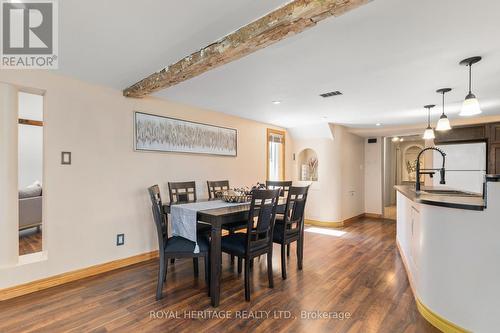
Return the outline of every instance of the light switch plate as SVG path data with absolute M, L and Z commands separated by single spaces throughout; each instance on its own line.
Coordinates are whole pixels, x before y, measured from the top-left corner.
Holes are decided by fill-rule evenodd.
M 61 164 L 64 165 L 71 165 L 71 152 L 61 152 Z
M 116 241 L 116 245 L 119 246 L 124 245 L 124 234 L 117 234 Z

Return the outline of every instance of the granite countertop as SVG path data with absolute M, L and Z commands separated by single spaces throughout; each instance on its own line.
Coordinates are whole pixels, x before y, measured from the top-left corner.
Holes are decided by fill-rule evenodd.
M 439 189 L 447 189 L 449 188 L 435 187 L 422 187 L 421 193 L 417 194 L 413 185 L 396 185 L 394 188 L 411 200 L 418 203 L 443 207 L 461 209 L 481 211 L 485 209 L 485 200 L 481 194 L 465 196 L 424 193 L 426 190 Z

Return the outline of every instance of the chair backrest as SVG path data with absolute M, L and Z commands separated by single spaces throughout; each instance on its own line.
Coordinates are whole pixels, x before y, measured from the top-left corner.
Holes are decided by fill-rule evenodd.
M 170 202 L 175 203 L 193 201 L 197 201 L 196 190 L 196 185 L 195 181 L 191 181 L 187 182 L 170 182 L 168 183 Z
M 207 181 L 207 184 L 209 196 L 210 199 L 216 198 L 218 192 L 223 192 L 221 191 L 229 190 L 229 181 L 227 180 L 224 180 L 220 181 Z
M 283 234 L 295 233 L 301 231 L 303 227 L 304 221 L 305 206 L 306 204 L 308 194 L 309 186 L 301 187 L 296 187 L 292 186 L 289 190 L 285 207 L 284 220 L 283 227 L 284 229 Z
M 290 188 L 292 185 L 292 181 L 266 181 L 266 188 L 269 189 L 279 189 L 281 190 L 280 195 L 282 197 L 286 197 L 288 196 L 288 192 Z
M 249 218 L 247 226 L 247 251 L 250 251 L 255 248 L 259 248 L 268 245 L 272 246 L 274 222 L 275 222 L 276 210 L 279 198 L 280 190 L 276 189 L 277 190 L 256 190 L 252 195 L 251 204 L 249 212 Z
M 165 214 L 163 212 L 163 207 L 159 189 L 158 185 L 154 185 L 150 187 L 149 186 L 148 190 L 152 204 L 153 220 L 156 226 L 157 231 L 158 241 L 160 251 L 165 246 L 168 236 L 168 225 Z

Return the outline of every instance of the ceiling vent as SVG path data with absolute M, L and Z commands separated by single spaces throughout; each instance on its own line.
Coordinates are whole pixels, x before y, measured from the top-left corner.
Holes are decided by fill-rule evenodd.
M 335 96 L 341 95 L 343 94 L 339 91 L 332 91 L 334 92 L 329 92 L 321 94 L 319 95 L 324 98 Z

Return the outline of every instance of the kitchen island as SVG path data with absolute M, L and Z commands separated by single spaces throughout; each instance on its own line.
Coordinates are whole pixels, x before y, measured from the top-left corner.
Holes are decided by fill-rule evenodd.
M 485 196 L 455 193 L 450 190 L 440 194 L 435 188 L 424 188 L 418 194 L 412 186 L 396 186 L 397 194 L 397 242 L 417 303 L 419 310 L 426 319 L 445 332 L 496 332 L 500 326 L 500 175 L 487 175 L 485 185 Z

